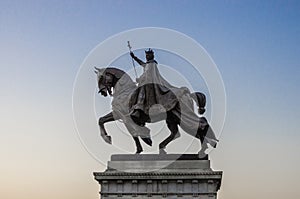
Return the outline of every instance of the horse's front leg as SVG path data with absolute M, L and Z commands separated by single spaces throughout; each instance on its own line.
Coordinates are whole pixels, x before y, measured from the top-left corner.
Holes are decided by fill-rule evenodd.
M 108 122 L 115 121 L 115 120 L 114 116 L 112 112 L 111 112 L 106 115 L 102 117 L 100 117 L 98 122 L 100 130 L 100 134 L 102 138 L 103 138 L 106 143 L 111 144 L 112 144 L 112 141 L 111 136 L 108 135 L 104 126 L 104 124 Z

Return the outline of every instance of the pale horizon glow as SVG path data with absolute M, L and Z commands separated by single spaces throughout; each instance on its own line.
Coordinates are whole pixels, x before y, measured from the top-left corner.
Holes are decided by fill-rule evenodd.
M 300 110 L 300 61 L 299 57 L 300 5 L 299 1 L 285 1 L 281 0 L 265 1 L 178 1 L 151 1 L 38 1 L 2 0 L 0 4 L 0 71 L 1 101 L 0 140 L 1 173 L 0 184 L 0 198 L 11 199 L 23 198 L 28 199 L 66 199 L 99 198 L 99 187 L 92 174 L 96 171 L 102 171 L 106 169 L 86 151 L 78 137 L 73 119 L 72 104 L 72 95 L 75 78 L 81 64 L 92 49 L 109 37 L 118 33 L 135 28 L 150 27 L 158 27 L 171 29 L 184 33 L 202 45 L 217 65 L 225 84 L 227 99 L 227 111 L 225 124 L 217 149 L 210 153 L 212 169 L 224 171 L 221 188 L 217 198 L 226 199 L 300 198 L 299 183 L 300 171 L 299 146 L 300 130 L 299 126 Z M 169 67 L 176 65 L 161 51 L 157 51 L 157 61 Z M 131 70 L 130 60 L 125 56 L 116 63 L 125 70 Z M 102 108 L 101 103 L 106 100 L 109 105 L 110 100 L 95 94 L 96 108 Z M 206 86 L 195 80 L 189 80 L 194 88 L 206 91 Z M 186 144 L 177 139 L 168 150 L 175 150 L 177 144 Z M 97 120 L 88 122 L 97 129 Z M 91 65 L 91 79 L 95 80 L 95 75 Z M 128 145 L 126 149 L 133 152 L 135 147 Z M 117 133 L 112 131 L 113 139 L 117 140 Z M 99 139 L 99 148 L 106 143 Z M 137 55 L 143 59 L 141 49 Z M 127 41 L 124 41 L 123 48 L 127 48 Z M 87 130 L 87 134 L 99 133 Z M 110 111 L 110 106 L 102 109 Z M 102 114 L 102 110 L 98 110 L 96 114 Z M 118 124 L 111 124 L 110 128 Z M 132 45 L 134 49 L 134 39 Z

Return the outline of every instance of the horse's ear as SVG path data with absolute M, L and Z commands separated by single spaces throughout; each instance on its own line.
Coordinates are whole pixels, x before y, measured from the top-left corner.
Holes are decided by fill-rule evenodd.
M 98 75 L 98 71 L 93 70 L 95 71 L 94 72 Z
M 97 71 L 101 71 L 101 69 L 96 67 L 94 67 Z

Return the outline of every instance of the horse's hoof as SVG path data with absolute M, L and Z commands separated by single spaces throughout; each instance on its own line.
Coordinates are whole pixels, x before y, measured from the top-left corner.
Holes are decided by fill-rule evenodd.
M 208 158 L 208 153 L 207 155 L 204 151 L 200 151 L 198 154 L 198 158 L 200 159 L 204 159 Z
M 137 149 L 136 154 L 141 154 L 139 153 L 143 152 L 143 149 Z
M 107 136 L 108 142 L 110 144 L 112 144 L 112 140 L 111 136 Z
M 152 142 L 151 138 L 141 138 L 147 145 L 152 146 Z
M 165 148 L 160 148 L 159 150 L 159 154 L 162 155 L 166 155 L 168 153 L 163 149 Z
M 112 140 L 111 136 L 105 135 L 101 135 L 101 136 L 104 140 L 106 143 L 111 144 L 112 144 Z

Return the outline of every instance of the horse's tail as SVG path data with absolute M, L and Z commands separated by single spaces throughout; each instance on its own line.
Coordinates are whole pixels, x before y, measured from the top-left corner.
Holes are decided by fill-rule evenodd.
M 200 92 L 195 92 L 190 94 L 191 98 L 195 101 L 198 107 L 198 113 L 202 115 L 205 111 L 206 100 L 206 96 L 202 93 Z

